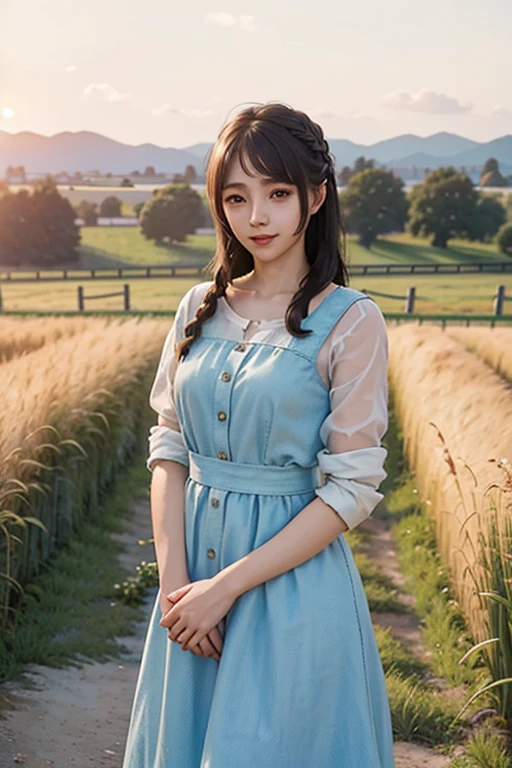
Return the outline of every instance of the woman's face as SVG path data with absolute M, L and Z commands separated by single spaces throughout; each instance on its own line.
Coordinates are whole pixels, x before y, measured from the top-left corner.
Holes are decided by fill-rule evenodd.
M 301 234 L 295 234 L 300 220 L 300 206 L 298 189 L 295 185 L 279 182 L 273 182 L 255 171 L 247 160 L 248 169 L 253 176 L 247 175 L 240 164 L 239 159 L 235 157 L 228 172 L 222 194 L 223 209 L 227 220 L 237 240 L 257 259 L 265 262 L 272 261 L 292 251 L 304 250 L 303 242 L 307 225 Z M 326 186 L 321 184 L 315 197 L 312 191 L 308 193 L 309 203 L 309 213 L 306 221 L 319 209 L 325 198 Z M 263 242 L 259 243 L 252 238 L 258 235 L 270 235 L 275 236 L 267 243 Z

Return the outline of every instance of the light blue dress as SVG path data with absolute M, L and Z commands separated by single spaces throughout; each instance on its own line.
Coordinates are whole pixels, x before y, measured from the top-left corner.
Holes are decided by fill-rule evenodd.
M 394 768 L 391 719 L 385 680 L 363 584 L 343 533 L 317 555 L 297 567 L 247 591 L 236 600 L 223 623 L 224 641 L 220 662 L 182 651 L 159 624 L 161 616 L 157 595 L 148 627 L 132 710 L 123 768 Z M 301 324 L 314 332 L 303 339 L 291 336 L 288 345 L 232 341 L 216 334 L 216 316 L 203 325 L 200 338 L 193 342 L 187 358 L 178 364 L 174 385 L 176 407 L 191 461 L 185 488 L 186 553 L 191 581 L 208 578 L 266 542 L 314 499 L 319 480 L 316 453 L 323 448 L 318 429 L 330 410 L 329 393 L 316 370 L 316 356 L 332 327 L 354 301 L 370 300 L 365 294 L 347 288 L 331 292 Z

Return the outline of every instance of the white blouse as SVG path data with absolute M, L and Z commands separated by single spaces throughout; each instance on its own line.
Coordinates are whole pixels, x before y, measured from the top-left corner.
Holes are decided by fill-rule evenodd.
M 370 515 L 384 495 L 377 490 L 387 474 L 383 467 L 388 451 L 380 443 L 388 428 L 388 343 L 385 319 L 376 303 L 370 299 L 353 303 L 334 326 L 321 347 L 317 359 L 318 371 L 330 393 L 331 411 L 322 423 L 319 434 L 324 448 L 316 454 L 318 463 L 326 482 L 315 489 L 316 493 L 343 518 L 350 529 L 354 528 Z M 166 338 L 149 400 L 152 409 L 171 423 L 172 427 L 159 424 L 151 427 L 149 438 L 150 451 L 146 466 L 152 472 L 156 461 L 164 459 L 177 461 L 189 467 L 188 451 L 183 440 L 173 398 L 173 385 L 176 362 L 174 356 L 177 342 L 184 336 L 184 326 L 194 315 L 212 281 L 206 281 L 193 286 L 180 301 L 173 324 Z M 223 296 L 218 301 L 216 310 L 222 321 L 221 331 L 223 338 L 240 341 L 249 339 L 284 345 L 290 337 L 284 318 L 256 321 L 244 318 L 235 311 Z

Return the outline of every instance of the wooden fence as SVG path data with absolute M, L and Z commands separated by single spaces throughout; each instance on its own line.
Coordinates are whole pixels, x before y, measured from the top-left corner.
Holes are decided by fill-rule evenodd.
M 117 268 L 100 268 L 88 269 L 72 268 L 22 270 L 0 269 L 0 282 L 24 282 L 103 279 L 135 279 L 188 277 L 196 275 L 206 275 L 204 264 L 174 263 L 167 265 L 125 266 Z M 369 275 L 374 276 L 426 275 L 475 274 L 475 273 L 492 274 L 500 273 L 512 274 L 512 259 L 505 261 L 443 263 L 401 264 L 355 264 L 348 267 L 351 276 Z

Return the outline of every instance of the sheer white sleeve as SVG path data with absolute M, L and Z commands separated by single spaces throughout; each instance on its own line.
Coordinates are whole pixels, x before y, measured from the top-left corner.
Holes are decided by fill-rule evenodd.
M 181 301 L 176 312 L 174 322 L 165 340 L 158 367 L 149 398 L 150 405 L 155 412 L 171 423 L 172 427 L 158 423 L 149 429 L 149 454 L 146 464 L 147 468 L 152 472 L 156 461 L 160 459 L 174 460 L 189 468 L 189 456 L 183 438 L 173 399 L 173 385 L 176 368 L 175 352 L 178 341 L 183 337 L 184 326 L 188 321 L 185 296 Z
M 388 476 L 383 466 L 388 451 L 380 443 L 388 427 L 388 342 L 385 320 L 377 304 L 372 299 L 361 299 L 349 308 L 331 332 L 328 365 L 331 411 L 320 427 L 320 437 L 325 447 L 317 453 L 318 462 L 326 483 L 316 489 L 316 493 L 341 516 L 351 530 L 370 515 L 383 496 L 378 490 L 379 485 Z

